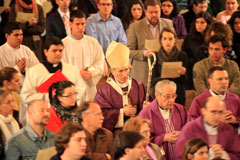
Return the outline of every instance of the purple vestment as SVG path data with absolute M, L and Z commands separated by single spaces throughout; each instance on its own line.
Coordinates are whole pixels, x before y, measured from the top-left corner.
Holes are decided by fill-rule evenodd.
M 99 88 L 95 97 L 94 101 L 101 107 L 104 117 L 103 127 L 108 129 L 114 132 L 115 126 L 118 120 L 120 109 L 123 108 L 122 94 L 121 96 L 111 85 L 106 82 L 103 86 Z M 136 105 L 137 107 L 137 113 L 139 113 L 142 108 L 143 103 L 145 99 L 146 93 L 145 87 L 144 86 L 142 82 L 138 80 L 132 79 L 132 85 L 128 96 L 130 100 L 132 106 Z M 127 91 L 128 89 L 127 87 L 123 89 L 123 91 Z
M 159 110 L 157 100 L 155 99 L 152 103 L 141 111 L 138 116 L 142 118 L 145 118 L 151 120 L 152 123 L 151 128 L 151 142 L 152 142 L 160 146 L 163 146 L 165 152 L 166 160 L 169 157 L 167 149 L 168 148 L 167 143 L 163 142 L 163 139 L 166 133 L 165 124 L 164 125 L 164 120 Z M 171 121 L 174 127 L 175 131 L 180 131 L 187 121 L 187 114 L 186 110 L 182 105 L 178 104 L 175 103 L 172 109 L 171 110 Z
M 192 121 L 187 123 L 183 128 L 176 142 L 174 150 L 175 156 L 174 160 L 181 160 L 182 155 L 184 147 L 184 145 L 189 139 L 196 138 L 200 138 L 202 139 L 209 144 L 208 137 L 208 135 L 204 127 L 203 122 L 203 117 L 201 116 L 196 119 Z M 231 159 L 232 160 L 239 160 L 240 158 L 240 145 L 238 140 L 237 139 L 237 135 L 232 126 L 226 123 L 221 123 L 218 127 L 217 144 L 220 144 L 225 151 L 227 152 Z
M 194 99 L 192 103 L 191 104 L 190 108 L 188 112 L 188 115 L 189 121 L 193 120 L 197 118 L 201 115 L 201 108 L 205 99 L 211 96 L 209 89 L 208 87 L 205 91 L 196 97 Z M 240 100 L 238 96 L 228 91 L 227 90 L 225 99 L 224 101 L 226 105 L 226 109 L 231 111 L 233 114 L 237 119 L 240 125 Z

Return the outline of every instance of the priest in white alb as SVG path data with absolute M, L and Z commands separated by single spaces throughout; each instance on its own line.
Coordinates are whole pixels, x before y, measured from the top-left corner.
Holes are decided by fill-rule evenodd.
M 0 69 L 6 67 L 12 67 L 16 69 L 23 75 L 24 75 L 27 69 L 39 63 L 39 62 L 34 53 L 31 49 L 26 46 L 21 44 L 23 40 L 23 32 L 18 23 L 12 22 L 13 23 L 8 23 L 5 27 L 5 35 L 7 40 L 6 43 L 1 46 L 0 47 Z
M 70 20 L 71 34 L 66 37 L 62 40 L 64 45 L 64 53 L 63 60 L 66 62 L 75 66 L 80 70 L 80 74 L 81 76 L 84 80 L 86 87 L 87 85 L 87 90 L 85 95 L 85 99 L 88 100 L 93 100 L 95 96 L 96 92 L 96 86 L 98 82 L 101 78 L 103 74 L 104 64 L 104 54 L 102 48 L 96 39 L 92 37 L 85 35 L 84 36 L 86 22 L 86 18 L 85 14 L 81 11 L 77 10 L 72 12 L 70 16 Z

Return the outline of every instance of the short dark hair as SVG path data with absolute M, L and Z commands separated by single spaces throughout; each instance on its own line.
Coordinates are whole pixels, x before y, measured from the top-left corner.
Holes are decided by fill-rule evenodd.
M 114 157 L 116 160 L 122 157 L 125 153 L 125 149 L 128 148 L 134 148 L 136 144 L 142 140 L 144 140 L 144 137 L 138 133 L 134 131 L 123 131 L 121 132 L 116 136 L 114 146 Z
M 79 123 L 82 123 L 83 119 L 82 114 L 83 116 L 83 113 L 89 109 L 90 105 L 91 104 L 96 102 L 90 101 L 86 101 L 82 103 L 81 103 L 79 108 L 77 108 L 76 113 L 78 117 Z
M 170 15 L 171 17 L 175 17 L 179 14 L 176 0 L 161 0 L 161 6 L 163 2 L 168 1 L 172 3 L 173 7 L 173 9 Z M 162 12 L 162 14 L 163 14 L 163 13 Z
M 207 148 L 209 148 L 206 142 L 200 138 L 194 138 L 189 140 L 188 140 L 184 146 L 184 150 L 182 156 L 182 160 L 186 160 L 188 159 L 187 155 L 189 154 L 193 154 L 192 155 L 197 152 L 200 148 L 207 146 Z
M 197 5 L 199 4 L 206 3 L 206 2 L 209 3 L 209 0 L 192 0 L 192 4 Z
M 208 72 L 208 78 L 211 78 L 214 72 L 217 71 L 227 71 L 226 68 L 225 68 L 221 66 L 214 66 L 210 68 Z
M 63 153 L 65 149 L 65 145 L 69 143 L 70 139 L 74 133 L 81 131 L 84 131 L 82 126 L 80 124 L 72 122 L 68 122 L 67 124 L 63 125 L 57 133 L 55 138 L 55 142 L 56 150 L 59 155 L 63 154 Z
M 58 106 L 60 105 L 60 101 L 58 100 L 58 96 L 62 96 L 62 95 L 64 91 L 64 89 L 75 85 L 70 81 L 59 81 L 54 83 L 49 87 L 48 92 L 49 90 L 49 96 L 50 104 L 53 106 Z M 53 91 L 55 91 L 55 93 L 53 96 Z
M 161 8 L 161 4 L 160 4 L 159 0 L 145 0 L 144 5 L 144 9 L 147 10 L 147 7 L 150 6 L 154 6 L 159 5 L 160 9 Z
M 64 46 L 62 41 L 60 41 L 62 40 L 57 37 L 50 37 L 48 38 L 47 38 L 44 44 L 44 49 L 48 50 L 51 46 L 52 45 L 60 45 Z
M 19 24 L 20 23 L 14 22 L 11 22 L 7 23 L 4 29 L 5 34 L 11 35 L 10 34 L 15 30 L 22 30 L 22 29 Z
M 85 18 L 86 20 L 86 16 L 84 12 L 80 10 L 73 10 L 75 11 L 71 12 L 70 17 L 70 22 L 73 22 L 74 18 Z
M 220 43 L 222 43 L 222 47 L 225 48 L 230 47 L 229 43 L 225 36 L 223 34 L 219 33 L 212 35 L 209 40 L 208 43 L 208 47 L 210 43 L 222 42 Z
M 13 75 L 19 72 L 14 68 L 9 67 L 5 67 L 1 69 L 0 72 L 0 87 L 3 87 L 4 84 L 3 84 L 5 80 L 7 81 L 11 81 L 13 79 Z

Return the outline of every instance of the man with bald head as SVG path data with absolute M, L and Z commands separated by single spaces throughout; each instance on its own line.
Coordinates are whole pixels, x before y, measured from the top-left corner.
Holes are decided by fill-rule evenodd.
M 79 118 L 79 121 L 83 127 L 86 133 L 87 138 L 86 139 L 87 145 L 86 156 L 94 160 L 108 160 L 112 159 L 113 145 L 113 134 L 108 130 L 102 127 L 103 122 L 104 118 L 101 109 L 99 105 L 93 102 L 89 101 L 82 103 L 80 107 L 77 110 L 77 114 Z
M 212 96 L 206 99 L 201 110 L 202 112 L 202 116 L 186 124 L 183 128 L 175 145 L 175 160 L 180 160 L 183 151 L 184 145 L 189 139 L 194 138 L 200 138 L 207 142 L 210 148 L 209 155 L 210 153 L 210 159 L 216 158 L 236 160 L 240 160 L 240 151 L 238 138 L 236 133 L 234 129 L 229 124 L 222 122 L 222 120 L 226 111 L 225 103 L 220 98 Z
M 42 100 L 34 100 L 29 103 L 27 113 L 28 111 L 29 120 L 28 124 L 18 132 L 12 136 L 10 140 L 7 142 L 5 150 L 6 158 L 7 159 L 15 160 L 22 159 L 36 159 L 36 157 L 38 150 L 47 148 L 53 146 L 54 146 L 55 133 L 52 132 L 44 128 L 48 123 L 49 119 L 49 110 L 48 106 L 46 102 Z

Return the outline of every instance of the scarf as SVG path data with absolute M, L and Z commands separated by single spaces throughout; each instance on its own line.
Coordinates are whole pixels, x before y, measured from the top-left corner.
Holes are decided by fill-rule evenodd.
M 162 46 L 158 54 L 157 55 L 157 61 L 161 66 L 163 62 L 169 62 L 176 61 L 178 60 L 179 52 L 179 51 L 175 45 L 172 50 L 170 55 L 167 54 L 163 48 Z
M 19 131 L 19 126 L 15 119 L 14 119 L 12 115 L 9 115 L 6 117 L 0 114 L 0 124 L 1 130 L 4 135 L 5 139 L 5 141 L 9 140 L 12 135 L 18 131 Z M 10 124 L 11 126 L 11 131 L 8 126 L 6 125 Z
M 42 64 L 46 67 L 49 72 L 50 73 L 54 73 L 60 69 L 61 71 L 62 69 L 62 63 L 61 62 L 56 66 L 54 66 L 54 64 L 49 63 L 46 59 Z
M 60 119 L 64 120 L 68 122 L 78 122 L 78 118 L 75 111 L 77 108 L 77 103 L 76 105 L 69 108 L 66 108 L 60 105 L 56 105 L 52 106 L 55 108 L 57 114 L 60 118 Z
M 37 4 L 35 0 L 27 0 L 29 1 L 23 0 L 16 0 L 15 8 L 17 12 L 18 11 L 23 12 L 23 9 L 27 9 L 32 10 L 32 14 L 33 12 L 36 16 L 37 18 L 38 16 L 38 9 Z

